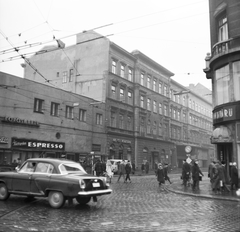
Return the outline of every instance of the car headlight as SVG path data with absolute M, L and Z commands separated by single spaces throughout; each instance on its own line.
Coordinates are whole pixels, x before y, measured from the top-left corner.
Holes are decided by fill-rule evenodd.
M 82 179 L 79 180 L 80 187 L 81 189 L 85 189 L 86 188 L 86 184 L 84 180 Z

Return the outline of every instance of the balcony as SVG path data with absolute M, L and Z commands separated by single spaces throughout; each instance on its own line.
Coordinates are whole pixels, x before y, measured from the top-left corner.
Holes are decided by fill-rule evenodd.
M 219 42 L 214 45 L 212 49 L 212 59 L 215 59 L 217 55 L 218 56 L 222 56 L 222 55 L 230 53 L 235 51 L 239 51 L 240 49 L 240 35 L 239 37 L 231 38 L 227 40 Z

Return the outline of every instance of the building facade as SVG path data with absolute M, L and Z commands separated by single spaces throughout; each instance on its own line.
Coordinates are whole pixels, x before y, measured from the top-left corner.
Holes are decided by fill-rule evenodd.
M 28 158 L 37 157 L 52 157 L 58 158 L 64 155 L 69 159 L 82 162 L 87 157 L 89 157 L 90 152 L 94 152 L 94 156 L 104 156 L 106 153 L 105 112 L 105 104 L 96 104 L 95 100 L 85 97 L 63 90 L 25 79 L 0 72 L 0 164 L 16 164 L 18 160 L 24 161 Z
M 208 79 L 212 79 L 213 99 L 213 123 L 214 129 L 211 141 L 216 145 L 217 158 L 222 161 L 226 161 L 228 170 L 230 162 L 237 162 L 239 168 L 240 166 L 240 2 L 237 0 L 209 0 L 210 20 L 211 44 L 212 51 L 206 56 L 206 67 L 204 70 Z
M 26 64 L 25 71 L 25 78 L 29 79 L 49 85 L 53 84 L 59 88 L 93 98 L 97 101 L 105 103 L 105 112 L 106 118 L 105 123 L 105 127 L 107 141 L 106 146 L 106 153 L 108 158 L 123 159 L 128 159 L 136 163 L 136 167 L 140 168 L 142 163 L 148 161 L 153 169 L 155 162 L 167 162 L 174 166 L 178 166 L 179 162 L 177 157 L 178 153 L 176 147 L 177 142 L 183 146 L 189 142 L 184 140 L 184 132 L 187 128 L 188 119 L 184 124 L 182 119 L 190 116 L 183 109 L 181 104 L 176 102 L 172 99 L 175 95 L 169 93 L 173 90 L 186 91 L 189 90 L 170 79 L 174 74 L 144 54 L 137 50 L 130 53 L 111 41 L 93 31 L 81 33 L 77 35 L 76 45 L 71 46 L 64 48 L 64 56 L 61 49 L 43 54 L 33 56 L 29 60 L 40 72 L 48 81 Z M 175 119 L 170 112 L 172 105 L 176 105 L 173 111 L 174 116 L 175 108 L 178 119 Z M 212 103 L 208 103 L 198 95 L 194 96 L 207 104 L 210 108 Z M 206 127 L 204 133 L 209 133 Z M 188 109 L 188 103 L 185 108 Z M 210 149 L 207 154 L 211 153 Z

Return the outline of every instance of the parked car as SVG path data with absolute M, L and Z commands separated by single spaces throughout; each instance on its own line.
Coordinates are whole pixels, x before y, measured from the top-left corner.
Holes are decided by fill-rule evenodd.
M 48 197 L 48 200 L 51 207 L 55 208 L 59 208 L 63 206 L 66 200 L 66 199 L 71 200 L 75 198 L 79 204 L 87 204 L 93 197 L 93 201 L 97 201 L 97 196 L 108 194 L 111 194 L 112 190 L 110 189 L 105 177 L 97 177 L 86 173 L 86 172 L 80 164 L 70 160 L 62 159 L 38 158 L 31 158 L 24 162 L 18 170 L 14 171 L 0 173 L 0 200 L 7 200 L 11 194 L 25 195 L 29 197 Z

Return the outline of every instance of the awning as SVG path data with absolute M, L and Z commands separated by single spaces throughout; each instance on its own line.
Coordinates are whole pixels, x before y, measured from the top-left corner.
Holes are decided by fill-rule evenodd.
M 216 128 L 215 128 L 212 135 L 211 140 L 212 143 L 217 143 L 232 142 L 232 140 L 231 131 L 225 126 L 220 126 Z

